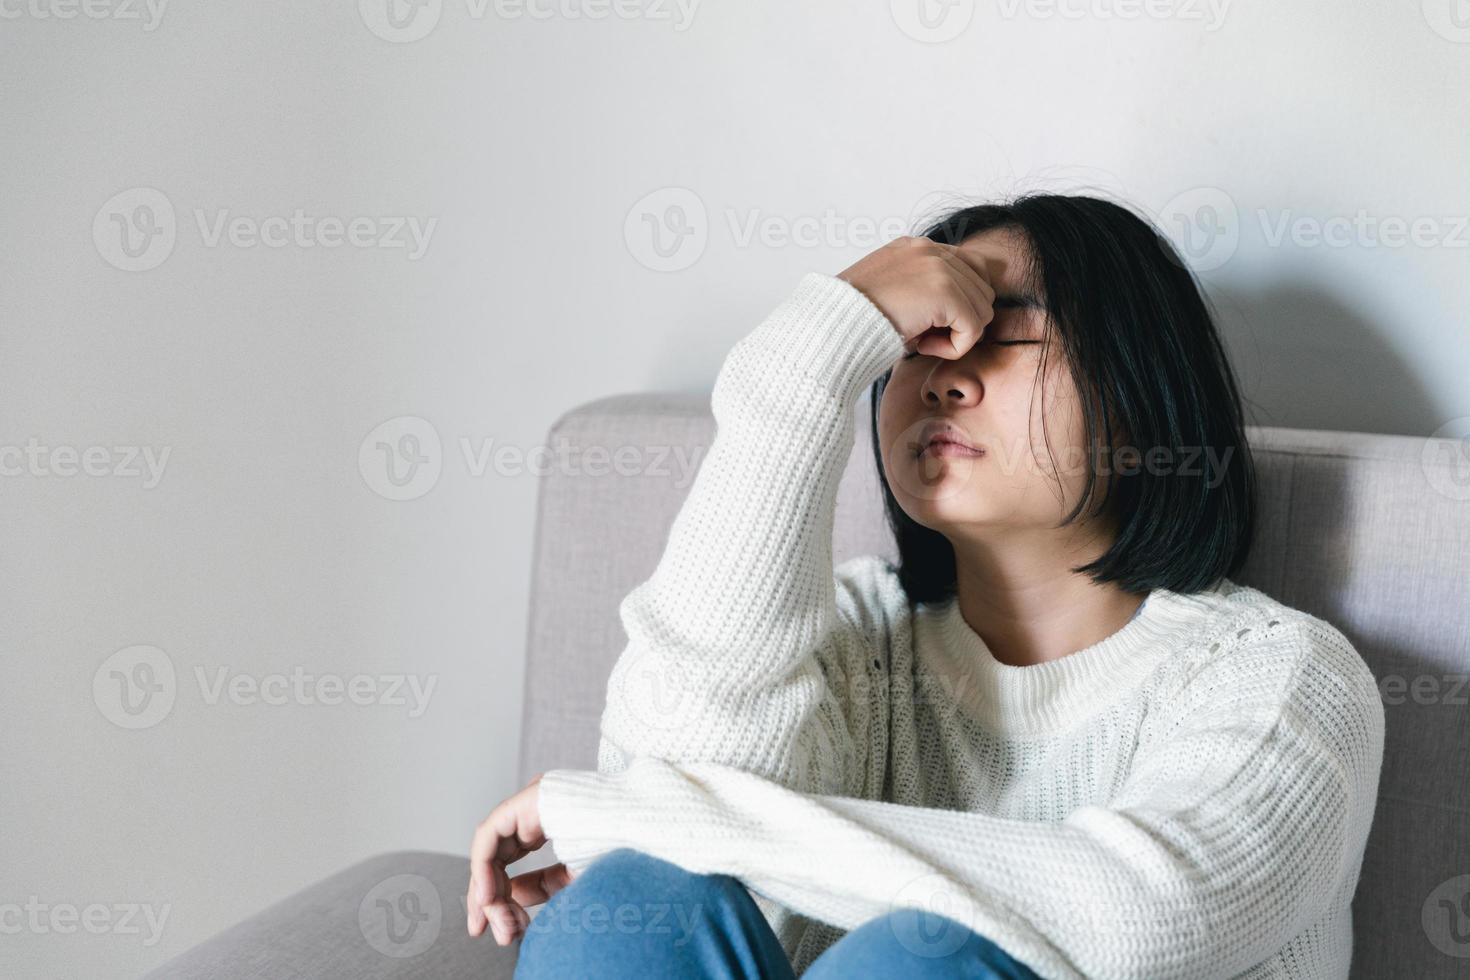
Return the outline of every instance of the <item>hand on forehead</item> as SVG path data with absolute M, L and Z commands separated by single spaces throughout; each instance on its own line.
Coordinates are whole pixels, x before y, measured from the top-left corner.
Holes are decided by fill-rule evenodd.
M 1010 292 L 1012 288 L 1021 285 L 1022 261 L 1021 243 L 1015 234 L 1003 229 L 996 229 L 971 236 L 956 246 L 966 258 L 979 266 L 986 278 L 998 292 Z

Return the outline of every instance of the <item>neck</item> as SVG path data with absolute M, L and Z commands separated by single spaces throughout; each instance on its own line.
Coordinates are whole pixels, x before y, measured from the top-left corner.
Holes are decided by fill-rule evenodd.
M 1040 540 L 1011 541 L 1002 549 L 987 541 L 955 540 L 958 608 L 966 621 L 974 625 L 998 662 L 1013 666 L 1028 666 L 1053 661 L 1088 647 L 1113 634 L 1129 622 L 1146 596 L 1131 594 L 1111 583 L 1101 585 L 1070 569 L 1090 561 L 1102 553 L 1109 542 L 1085 536 L 1085 531 L 1069 528 Z

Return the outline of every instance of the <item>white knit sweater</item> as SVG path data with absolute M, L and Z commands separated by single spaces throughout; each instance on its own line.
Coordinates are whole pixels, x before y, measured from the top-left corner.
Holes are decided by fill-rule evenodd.
M 870 554 L 833 566 L 831 538 L 836 490 L 853 448 L 856 398 L 903 352 L 900 334 L 863 293 L 836 277 L 811 272 L 768 318 L 730 350 L 711 394 L 717 431 L 653 575 L 626 596 L 619 611 L 629 642 L 610 675 L 597 771 L 548 770 L 540 783 L 541 817 L 558 856 L 576 871 L 613 847 L 632 847 L 696 871 L 734 874 L 750 888 L 799 974 L 842 933 L 901 904 L 939 911 L 982 933 L 1045 978 L 1347 978 L 1352 947 L 1350 908 L 1375 802 L 1382 754 L 1383 710 L 1372 674 L 1344 636 L 1329 623 L 1227 579 L 1199 594 L 1154 590 L 1134 620 L 1098 643 L 1054 661 L 1020 668 L 997 660 L 953 600 L 910 606 L 888 561 Z

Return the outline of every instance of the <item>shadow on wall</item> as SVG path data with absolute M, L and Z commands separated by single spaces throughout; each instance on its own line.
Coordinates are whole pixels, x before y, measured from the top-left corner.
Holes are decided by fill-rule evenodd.
M 1282 281 L 1268 284 L 1231 283 L 1223 286 L 1211 284 L 1206 291 L 1218 314 L 1220 330 L 1240 379 L 1249 424 L 1427 437 L 1450 419 L 1435 403 L 1392 341 L 1396 325 L 1369 321 L 1326 292 L 1306 283 Z

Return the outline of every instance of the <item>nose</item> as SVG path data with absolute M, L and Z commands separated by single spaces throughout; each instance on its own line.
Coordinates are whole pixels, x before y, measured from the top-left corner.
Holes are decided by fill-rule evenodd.
M 926 405 L 934 409 L 944 404 L 958 406 L 968 406 L 977 403 L 983 392 L 983 386 L 974 372 L 964 370 L 957 361 L 944 360 L 937 364 L 923 383 L 920 394 Z

